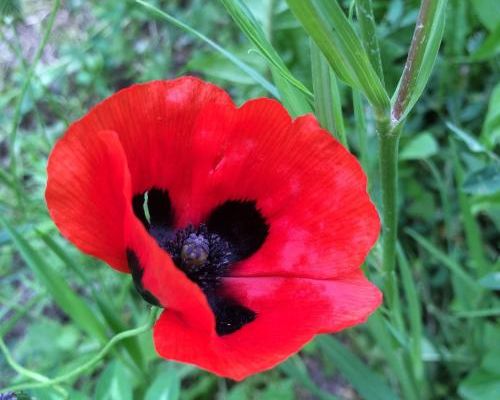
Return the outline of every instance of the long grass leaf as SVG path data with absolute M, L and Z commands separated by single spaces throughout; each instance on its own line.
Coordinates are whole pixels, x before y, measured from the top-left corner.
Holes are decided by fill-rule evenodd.
M 392 105 L 392 118 L 394 123 L 398 123 L 404 120 L 420 97 L 431 74 L 438 52 L 444 32 L 447 0 L 424 0 L 422 4 L 404 70 L 393 97 L 391 101 Z
M 316 0 L 286 0 L 290 8 L 300 22 L 324 55 L 337 75 L 348 84 L 363 91 L 372 105 L 380 109 L 386 109 L 389 105 L 389 98 L 361 43 L 348 19 L 336 1 Z
M 474 279 L 466 272 L 462 266 L 453 259 L 446 254 L 417 232 L 410 228 L 407 228 L 405 231 L 426 250 L 434 257 L 439 261 L 445 266 L 449 268 L 451 272 L 461 279 L 469 288 L 477 292 L 480 288 Z
M 85 302 L 80 299 L 62 277 L 59 276 L 36 250 L 31 245 L 27 240 L 23 237 L 0 215 L 0 224 L 3 225 L 23 259 L 33 272 L 39 281 L 44 284 L 58 306 L 83 330 L 103 343 L 107 340 L 106 332 L 103 324 L 96 317 L 93 311 Z
M 299 383 L 311 393 L 316 397 L 321 400 L 339 400 L 337 397 L 320 389 L 311 378 L 307 369 L 302 359 L 298 356 L 294 356 L 289 359 L 284 363 L 280 367 L 287 375 L 295 381 Z
M 330 336 L 322 335 L 317 340 L 324 354 L 339 370 L 348 380 L 363 398 L 367 400 L 391 400 L 399 398 L 384 381 L 382 377 L 369 368 L 365 363 L 344 346 L 336 339 Z
M 136 0 L 136 2 L 150 11 L 155 15 L 168 22 L 197 37 L 228 59 L 259 84 L 267 91 L 276 98 L 280 97 L 276 87 L 273 85 L 256 70 L 244 62 L 232 53 L 222 47 L 198 31 L 165 12 L 146 2 L 141 0 Z
M 257 48 L 262 55 L 283 77 L 287 81 L 306 95 L 312 98 L 312 93 L 298 80 L 292 75 L 279 55 L 272 45 L 267 39 L 265 33 L 251 12 L 241 0 L 220 0 L 226 9 L 238 26 L 246 36 Z
M 85 287 L 90 288 L 90 292 L 105 322 L 113 333 L 117 333 L 126 330 L 127 326 L 123 322 L 117 315 L 116 309 L 113 307 L 112 302 L 108 295 L 104 291 L 97 292 L 89 279 L 75 263 L 67 253 L 53 238 L 38 231 L 38 235 L 53 252 L 62 260 L 66 267 L 75 273 L 81 280 Z M 131 337 L 123 340 L 123 346 L 129 354 L 132 359 L 137 360 L 140 364 L 144 363 L 144 357 L 136 337 Z
M 318 118 L 322 126 L 329 131 L 341 141 L 344 146 L 348 147 L 342 110 L 341 101 L 337 80 L 329 65 L 317 46 L 311 40 L 311 64 L 315 107 Z
M 422 319 L 420 303 L 415 283 L 413 278 L 408 260 L 401 246 L 398 244 L 397 252 L 403 287 L 408 306 L 408 315 L 410 330 L 410 335 L 409 339 L 410 343 L 410 352 L 412 361 L 411 365 L 415 375 L 416 380 L 420 385 L 424 384 L 423 380 L 424 369 L 422 359 L 422 346 L 423 336 Z

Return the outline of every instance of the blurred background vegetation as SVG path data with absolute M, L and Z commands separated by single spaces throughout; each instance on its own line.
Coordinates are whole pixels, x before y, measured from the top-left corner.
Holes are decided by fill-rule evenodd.
M 25 391 L 39 399 L 88 399 L 323 399 L 376 399 L 413 398 L 499 400 L 500 396 L 500 260 L 500 166 L 497 147 L 500 141 L 500 6 L 497 0 L 448 0 L 444 40 L 428 86 L 407 122 L 401 139 L 399 205 L 399 317 L 392 318 L 384 308 L 365 324 L 333 337 L 321 336 L 281 366 L 237 384 L 191 367 L 157 359 L 152 346 L 150 331 L 118 344 L 94 369 L 61 384 Z M 46 159 L 54 143 L 70 124 L 99 100 L 132 83 L 187 74 L 199 75 L 228 89 L 238 104 L 251 97 L 272 95 L 255 81 L 255 72 L 272 81 L 269 65 L 233 20 L 221 2 L 196 0 L 148 1 L 192 29 L 185 30 L 132 0 L 89 1 L 66 0 L 55 10 L 53 2 L 42 0 L 0 0 L 0 332 L 13 359 L 23 366 L 51 377 L 66 373 L 90 359 L 115 333 L 144 324 L 147 311 L 128 276 L 120 275 L 80 253 L 61 237 L 47 214 L 44 197 Z M 244 0 L 246 6 L 294 77 L 313 92 L 309 39 L 283 0 Z M 373 0 L 386 86 L 392 94 L 401 75 L 419 8 L 419 0 Z M 360 146 L 367 146 L 362 160 L 369 176 L 371 194 L 379 201 L 376 139 L 373 116 L 363 101 L 361 109 L 354 109 L 351 89 L 339 82 L 339 92 L 343 113 L 342 121 L 351 151 L 360 156 Z M 0 389 L 28 381 L 13 369 L 6 357 L 0 356 Z M 379 281 L 380 249 L 377 245 L 367 261 L 367 271 L 374 282 Z M 224 52 L 217 51 L 197 36 L 195 30 L 220 45 Z M 251 67 L 249 75 L 227 57 L 224 51 Z M 342 1 L 345 11 L 349 14 L 352 1 Z M 140 359 L 139 370 L 130 360 Z

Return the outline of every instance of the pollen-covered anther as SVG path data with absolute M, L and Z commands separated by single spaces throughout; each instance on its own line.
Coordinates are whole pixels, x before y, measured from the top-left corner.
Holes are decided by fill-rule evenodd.
M 208 239 L 204 235 L 200 234 L 191 233 L 184 241 L 182 246 L 181 253 L 181 258 L 182 262 L 185 267 L 199 267 L 203 266 L 207 262 L 209 255 L 210 249 L 210 245 Z

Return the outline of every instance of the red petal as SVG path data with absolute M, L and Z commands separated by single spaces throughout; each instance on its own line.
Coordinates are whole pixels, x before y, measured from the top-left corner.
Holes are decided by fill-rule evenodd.
M 263 246 L 256 254 L 233 269 L 232 276 L 293 276 L 325 279 L 349 274 L 360 266 L 378 237 L 380 224 L 377 212 L 368 195 L 366 177 L 357 160 L 326 131 L 320 129 L 313 116 L 304 116 L 292 122 L 287 112 L 278 102 L 267 99 L 258 99 L 246 103 L 234 112 L 230 108 L 217 112 L 212 108 L 200 112 L 193 139 L 193 146 L 205 149 L 204 157 L 211 162 L 194 164 L 192 176 L 196 178 L 190 197 L 176 207 L 182 215 L 180 225 L 200 222 L 219 204 L 230 199 L 256 200 L 258 206 L 270 224 L 270 233 Z
M 63 234 L 83 251 L 102 259 L 120 271 L 127 271 L 123 233 L 124 212 L 130 208 L 131 195 L 142 192 L 155 186 L 168 189 L 176 204 L 189 207 L 190 202 L 192 166 L 195 161 L 192 144 L 193 128 L 200 111 L 208 106 L 234 108 L 232 101 L 222 89 L 195 78 L 187 77 L 169 81 L 158 81 L 132 86 L 118 92 L 93 108 L 88 114 L 73 124 L 55 146 L 49 160 L 46 198 L 50 214 Z M 210 140 L 217 140 L 216 135 Z
M 193 364 L 222 376 L 240 380 L 252 374 L 271 368 L 297 351 L 318 333 L 325 332 L 334 332 L 364 322 L 367 318 L 381 303 L 381 292 L 365 278 L 361 270 L 342 280 L 317 280 L 293 278 L 226 278 L 228 292 L 239 297 L 243 304 L 257 313 L 257 318 L 234 333 L 226 336 L 217 336 L 214 331 L 210 334 L 192 327 L 187 328 L 179 320 L 177 315 L 166 310 L 155 326 L 154 335 L 155 346 L 159 354 L 165 358 Z
M 190 187 L 190 176 L 191 166 L 195 161 L 191 156 L 193 129 L 199 113 L 206 106 L 212 104 L 232 108 L 233 104 L 227 93 L 216 86 L 191 77 L 186 77 L 167 81 L 155 81 L 144 84 L 137 84 L 116 93 L 96 106 L 83 118 L 72 126 L 67 134 L 71 134 L 75 131 L 85 131 L 88 135 L 105 128 L 117 132 L 127 157 L 131 176 L 133 193 L 140 193 L 154 186 L 168 189 L 180 187 L 184 190 Z
M 117 134 L 111 131 L 97 131 L 90 135 L 74 134 L 64 136 L 56 145 L 49 159 L 46 199 L 50 215 L 62 233 L 82 251 L 102 259 L 115 268 L 121 271 L 128 271 L 125 255 L 124 238 L 124 215 L 130 208 L 131 195 L 130 190 L 130 178 L 127 167 L 127 162 Z

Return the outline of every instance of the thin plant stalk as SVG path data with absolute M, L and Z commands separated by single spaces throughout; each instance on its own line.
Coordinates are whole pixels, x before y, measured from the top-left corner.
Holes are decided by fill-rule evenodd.
M 385 280 L 384 285 L 385 293 L 389 306 L 393 305 L 396 292 L 395 265 L 396 261 L 397 225 L 398 223 L 397 212 L 398 170 L 398 148 L 401 126 L 394 128 L 391 124 L 389 119 L 385 117 L 378 117 L 376 123 L 377 131 L 379 138 L 379 159 L 380 179 L 382 195 L 382 211 L 383 231 L 382 254 L 382 268 Z
M 146 321 L 142 326 L 121 332 L 112 337 L 100 351 L 93 357 L 89 360 L 73 370 L 57 377 L 53 378 L 49 378 L 19 366 L 12 358 L 2 339 L 0 337 L 0 349 L 6 357 L 10 365 L 17 371 L 37 382 L 16 385 L 3 390 L 8 391 L 15 391 L 52 386 L 56 385 L 79 376 L 83 373 L 94 368 L 106 355 L 114 346 L 117 343 L 125 339 L 136 336 L 148 331 L 153 325 L 158 315 L 158 309 L 153 307 Z
M 31 62 L 19 94 L 16 105 L 9 135 L 9 142 L 10 170 L 13 177 L 17 176 L 17 158 L 16 141 L 18 127 L 21 121 L 22 113 L 22 106 L 24 98 L 29 88 L 35 70 L 46 46 L 54 25 L 56 16 L 60 7 L 61 0 L 55 0 L 52 7 L 42 39 Z M 15 190 L 20 207 L 23 207 L 24 202 L 20 187 L 15 184 Z
M 383 252 L 382 267 L 385 278 L 385 290 L 389 305 L 393 303 L 395 292 L 396 243 L 397 239 L 397 192 L 398 158 L 398 142 L 404 123 L 405 111 L 414 93 L 418 89 L 417 84 L 420 68 L 424 60 L 424 56 L 428 47 L 437 44 L 429 42 L 430 32 L 436 19 L 441 17 L 437 11 L 444 2 L 433 0 L 422 0 L 417 22 L 402 76 L 395 97 L 395 102 L 391 111 L 391 115 L 387 116 L 384 110 L 375 109 L 376 125 L 379 138 L 379 161 L 382 196 L 383 242 Z M 441 37 L 437 36 L 433 40 L 441 40 Z

